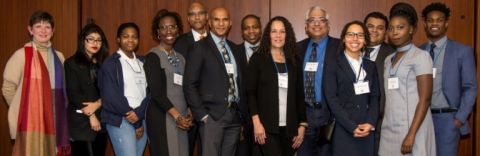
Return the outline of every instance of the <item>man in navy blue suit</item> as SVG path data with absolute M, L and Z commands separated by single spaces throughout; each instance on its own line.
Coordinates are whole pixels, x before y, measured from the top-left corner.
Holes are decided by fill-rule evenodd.
M 299 52 L 303 61 L 303 70 L 305 94 L 306 113 L 308 124 L 305 134 L 304 141 L 298 151 L 298 156 L 326 156 L 331 155 L 330 143 L 323 138 L 320 137 L 320 127 L 327 125 L 330 118 L 330 112 L 326 103 L 323 84 L 324 70 L 326 62 L 331 62 L 337 59 L 336 58 L 337 49 L 340 43 L 340 39 L 333 38 L 328 35 L 330 27 L 329 26 L 329 15 L 325 10 L 318 6 L 314 6 L 307 10 L 305 21 L 305 30 L 309 37 L 297 43 L 300 51 Z
M 450 9 L 442 3 L 432 3 L 421 12 L 425 22 L 425 31 L 429 41 L 420 47 L 429 52 L 433 60 L 433 88 L 431 104 L 431 110 L 434 123 L 437 154 L 439 156 L 455 156 L 457 153 L 458 143 L 461 135 L 469 134 L 468 117 L 472 110 L 477 94 L 477 85 L 475 63 L 473 49 L 470 47 L 454 41 L 447 38 L 446 34 L 448 26 L 448 21 L 450 14 Z

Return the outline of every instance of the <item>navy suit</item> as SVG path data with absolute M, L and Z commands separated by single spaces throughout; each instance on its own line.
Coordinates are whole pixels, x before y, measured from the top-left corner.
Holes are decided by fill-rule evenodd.
M 470 132 L 467 119 L 472 110 L 477 94 L 477 85 L 475 63 L 473 49 L 470 47 L 451 40 L 447 40 L 446 43 L 444 58 L 442 68 L 443 68 L 442 77 L 442 89 L 446 99 L 451 109 L 452 108 L 457 109 L 457 111 L 452 113 L 440 113 L 432 115 L 434 122 L 436 138 L 437 154 L 456 155 L 459 137 L 459 135 L 464 135 Z M 460 120 L 463 124 L 461 128 L 457 129 L 453 123 L 454 119 Z M 420 48 L 425 50 L 430 44 L 423 44 Z M 456 141 L 452 142 L 450 138 L 456 138 Z M 450 131 L 445 129 L 450 126 Z
M 244 63 L 241 58 L 242 56 L 238 54 L 237 47 L 233 42 L 226 40 L 226 44 L 230 47 L 233 58 L 230 59 L 236 59 L 237 76 L 235 81 L 237 85 L 239 99 L 238 103 L 231 103 L 233 106 L 229 109 L 228 92 L 229 80 L 224 62 L 222 56 L 211 35 L 208 35 L 207 37 L 195 43 L 190 49 L 188 53 L 183 81 L 184 91 L 187 101 L 193 113 L 194 118 L 199 121 L 208 114 L 207 122 L 200 123 L 200 135 L 202 139 L 202 155 L 215 155 L 222 153 L 221 155 L 234 155 L 236 144 L 239 138 L 241 117 L 239 112 L 246 109 L 246 101 L 244 83 Z
M 329 142 L 326 141 L 319 138 L 320 134 L 319 133 L 321 127 L 327 124 L 331 117 L 330 112 L 327 106 L 324 93 L 325 88 L 324 85 L 322 87 L 322 97 L 321 104 L 314 108 L 307 105 L 306 109 L 306 113 L 307 121 L 309 125 L 305 132 L 304 142 L 303 142 L 298 151 L 298 156 L 304 156 L 319 155 L 324 156 L 331 155 L 330 149 Z M 325 53 L 323 71 L 326 71 L 326 64 L 330 62 L 333 63 L 335 62 L 338 50 L 337 50 L 340 44 L 341 43 L 339 39 L 333 38 L 327 35 L 328 41 L 326 46 Z M 304 59 L 309 45 L 308 44 L 311 39 L 307 38 L 297 43 L 299 50 L 301 59 L 303 64 Z M 325 79 L 325 74 L 324 72 L 322 84 L 326 84 Z M 334 61 L 328 61 L 332 59 Z
M 379 103 L 380 93 L 379 82 L 375 63 L 367 59 L 363 59 L 363 69 L 365 70 L 366 74 L 364 81 L 368 81 L 370 92 L 368 93 L 357 95 L 355 94 L 354 85 L 357 79 L 344 53 L 342 52 L 338 54 L 336 63 L 331 63 L 327 64 L 327 70 L 325 74 L 325 94 L 328 105 L 332 113 L 336 120 L 336 123 L 332 139 L 332 147 L 333 155 L 338 156 L 370 156 L 374 155 L 374 141 L 375 137 L 373 132 L 367 136 L 362 138 L 355 138 L 353 133 L 359 124 L 363 124 L 368 123 L 375 127 L 379 116 Z
M 181 54 L 186 57 L 188 56 L 187 54 L 189 50 L 189 49 L 195 42 L 193 34 L 190 30 L 189 32 L 183 34 L 179 36 L 176 40 L 174 44 L 174 47 L 175 51 Z

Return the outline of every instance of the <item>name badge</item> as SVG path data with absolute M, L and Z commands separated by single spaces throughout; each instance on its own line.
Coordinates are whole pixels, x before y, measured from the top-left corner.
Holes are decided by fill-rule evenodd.
M 140 76 L 136 76 L 138 77 L 135 77 L 135 80 L 136 84 L 145 84 L 146 82 L 146 81 L 145 77 Z
M 175 73 L 174 72 L 174 76 L 173 80 L 174 84 L 182 86 L 183 82 L 183 75 L 182 75 Z
M 398 89 L 399 87 L 399 81 L 398 77 L 390 77 L 392 78 L 388 78 L 387 87 L 387 89 Z
M 357 95 L 365 94 L 366 93 L 370 93 L 369 86 L 369 82 L 367 81 L 365 82 L 360 82 L 354 83 L 354 88 L 356 96 Z
M 226 67 L 227 74 L 234 74 L 234 69 L 233 64 L 229 63 L 225 63 L 225 67 Z
M 280 88 L 288 88 L 288 74 L 286 73 L 278 73 L 278 84 Z
M 308 72 L 316 72 L 318 67 L 318 62 L 307 62 L 305 66 L 305 69 L 304 70 Z
M 432 75 L 433 79 L 434 77 L 435 79 L 436 75 L 437 68 L 433 68 Z

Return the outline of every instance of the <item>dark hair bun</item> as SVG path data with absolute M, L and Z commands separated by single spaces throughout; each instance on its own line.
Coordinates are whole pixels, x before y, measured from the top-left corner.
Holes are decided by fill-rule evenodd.
M 414 7 L 407 3 L 399 2 L 401 3 L 396 3 L 390 10 L 390 20 L 394 17 L 401 17 L 406 18 L 409 24 L 413 26 L 416 26 L 418 21 L 418 19 L 416 11 Z

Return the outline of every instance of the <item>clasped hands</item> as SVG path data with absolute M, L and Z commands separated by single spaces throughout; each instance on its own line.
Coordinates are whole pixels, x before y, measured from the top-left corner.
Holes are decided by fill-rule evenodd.
M 175 119 L 178 129 L 179 128 L 183 130 L 187 130 L 192 126 L 193 126 L 192 120 L 193 122 L 193 116 L 190 114 L 189 114 L 185 116 L 180 115 L 177 117 Z
M 373 126 L 372 125 L 368 123 L 363 123 L 365 124 L 359 124 L 355 129 L 353 132 L 353 137 L 357 137 L 358 138 L 363 137 L 367 137 L 372 130 L 373 130 Z

